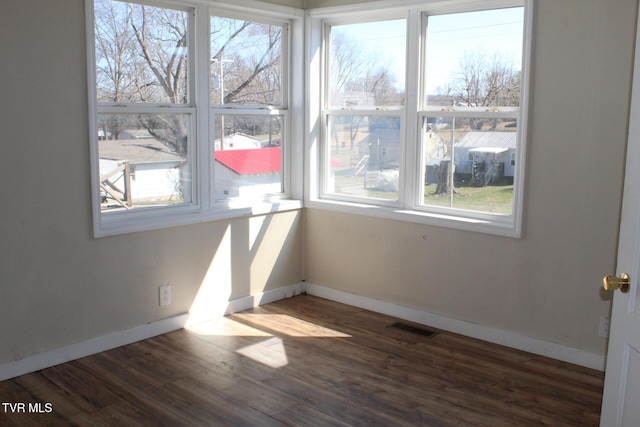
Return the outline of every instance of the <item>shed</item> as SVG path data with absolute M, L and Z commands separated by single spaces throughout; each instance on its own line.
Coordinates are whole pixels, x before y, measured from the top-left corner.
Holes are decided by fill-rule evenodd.
M 117 188 L 120 193 L 128 193 L 133 204 L 137 202 L 166 203 L 170 201 L 178 201 L 189 191 L 184 189 L 190 181 L 187 176 L 187 159 L 173 152 L 165 145 L 154 139 L 120 139 L 118 140 L 99 140 L 99 164 L 101 177 L 105 177 L 114 171 L 120 166 L 128 163 L 128 172 L 130 176 L 126 176 L 125 168 L 120 173 L 109 176 L 109 184 Z M 126 189 L 128 181 L 131 187 Z
M 281 147 L 266 147 L 262 148 L 224 150 L 215 152 L 215 191 L 219 198 L 258 196 L 282 192 L 281 159 Z

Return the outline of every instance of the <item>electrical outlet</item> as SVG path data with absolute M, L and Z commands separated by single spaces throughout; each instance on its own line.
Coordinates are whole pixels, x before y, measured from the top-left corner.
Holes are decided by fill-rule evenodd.
M 600 318 L 599 329 L 599 336 L 605 338 L 609 338 L 610 320 L 608 317 L 603 316 Z
M 165 306 L 171 304 L 171 288 L 169 284 L 165 284 L 159 287 L 159 305 L 161 306 Z

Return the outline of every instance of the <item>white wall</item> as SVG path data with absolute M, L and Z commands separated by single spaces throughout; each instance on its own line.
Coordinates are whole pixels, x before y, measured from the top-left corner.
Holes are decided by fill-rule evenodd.
M 301 211 L 231 220 L 97 239 L 92 238 L 89 174 L 88 110 L 86 78 L 84 9 L 82 0 L 11 0 L 2 2 L 0 17 L 0 92 L 2 96 L 2 113 L 0 117 L 0 157 L 4 166 L 0 169 L 0 200 L 0 364 L 188 312 L 195 303 L 204 310 L 222 300 L 241 298 L 299 282 L 302 277 Z M 172 284 L 172 304 L 164 307 L 158 305 L 158 287 L 164 283 Z
M 525 201 L 524 234 L 522 239 L 506 238 L 352 215 L 307 209 L 305 233 L 305 274 L 308 282 L 355 294 L 390 302 L 603 355 L 606 349 L 606 340 L 598 336 L 599 317 L 610 313 L 610 297 L 600 290 L 602 275 L 615 273 L 616 251 L 630 95 L 632 57 L 637 0 L 535 0 L 533 60 Z
M 294 212 L 224 221 L 97 239 L 92 238 L 90 197 L 84 13 L 82 0 L 14 0 L 3 3 L 0 18 L 0 91 L 3 105 L 0 121 L 1 182 L 21 184 L 0 186 L 0 338 L 0 364 L 186 312 L 203 292 L 222 298 L 239 298 L 299 282 L 305 271 L 307 282 L 401 304 L 602 354 L 607 343 L 597 335 L 599 317 L 610 312 L 610 301 L 599 290 L 601 276 L 614 272 L 637 0 L 537 0 L 524 237 L 519 240 L 315 210 Z M 169 282 L 173 288 L 173 304 L 159 308 L 156 287 Z

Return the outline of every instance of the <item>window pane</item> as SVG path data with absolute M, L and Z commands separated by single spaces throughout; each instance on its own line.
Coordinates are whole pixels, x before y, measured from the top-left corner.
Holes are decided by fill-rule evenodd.
M 102 102 L 170 103 L 189 103 L 187 48 L 188 12 L 171 9 L 133 4 L 110 0 L 95 0 L 95 39 L 97 94 L 97 101 Z
M 330 193 L 389 200 L 398 200 L 400 158 L 401 154 L 400 143 L 401 138 L 400 125 L 400 117 L 394 116 L 380 116 L 336 115 L 329 118 L 329 168 L 327 188 L 327 192 Z
M 427 19 L 426 66 L 426 104 L 432 106 L 511 107 L 520 105 L 520 92 L 522 61 L 523 29 L 523 8 L 504 9 L 430 16 Z
M 216 201 L 232 198 L 253 197 L 272 195 L 283 192 L 282 148 L 284 117 L 269 115 L 218 115 L 216 119 L 216 138 L 214 142 L 215 150 L 214 189 Z M 224 129 L 224 134 L 220 135 L 220 129 Z
M 210 17 L 211 60 L 210 73 L 211 83 L 210 102 L 215 104 L 266 105 L 278 106 L 283 104 L 282 95 L 282 48 L 283 26 L 263 24 L 242 20 L 218 17 Z
M 102 199 L 101 210 L 128 209 L 155 206 L 164 206 L 191 202 L 191 167 L 187 155 L 191 115 L 183 114 L 98 114 L 98 123 L 100 191 Z
M 406 31 L 406 19 L 395 20 L 332 26 L 331 30 L 328 80 L 329 84 L 329 103 L 331 107 L 374 106 L 404 106 L 405 90 Z
M 499 214 L 512 214 L 513 196 L 513 186 L 516 164 L 517 123 L 515 119 L 484 119 L 427 117 L 424 124 L 422 138 L 424 189 L 424 205 L 437 206 Z M 454 169 L 450 168 L 452 156 L 454 160 Z

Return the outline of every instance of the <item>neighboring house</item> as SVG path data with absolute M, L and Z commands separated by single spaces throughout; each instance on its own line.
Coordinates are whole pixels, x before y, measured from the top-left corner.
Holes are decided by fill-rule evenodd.
M 281 147 L 267 147 L 265 148 L 235 149 L 215 151 L 215 174 L 216 192 L 221 198 L 255 196 L 278 193 L 282 192 L 281 159 Z
M 117 132 L 117 139 L 121 140 L 140 139 L 156 139 L 145 129 L 128 129 Z M 114 134 L 102 128 L 98 128 L 98 140 L 112 139 Z
M 136 139 L 155 139 L 146 129 L 129 129 L 120 131 L 119 136 L 118 134 L 119 139 L 123 140 Z
M 391 128 L 380 128 L 374 130 L 366 137 L 361 140 L 358 144 L 360 157 L 369 155 L 369 170 L 399 169 L 400 160 L 400 133 L 399 129 Z
M 472 176 L 475 164 L 476 169 L 482 172 L 483 176 L 494 178 L 494 182 L 503 178 L 513 180 L 515 168 L 515 155 L 517 132 L 511 131 L 483 131 L 481 132 L 468 132 L 454 143 L 454 160 L 456 167 L 456 174 Z
M 515 154 L 517 133 L 513 131 L 470 131 L 454 143 L 454 158 L 456 175 L 469 178 L 473 176 L 474 166 L 483 184 L 509 181 L 513 179 L 515 168 Z M 381 128 L 373 131 L 359 143 L 359 156 L 369 156 L 368 171 L 386 171 L 397 170 L 400 162 L 399 130 L 391 128 Z M 439 137 L 437 132 L 428 131 L 423 141 L 423 147 L 426 165 L 425 183 L 431 184 L 437 182 L 436 170 L 442 160 L 450 157 L 446 147 L 447 143 Z
M 100 175 L 105 177 L 118 168 L 127 163 L 129 164 L 129 177 L 123 170 L 109 178 L 109 183 L 124 193 L 126 189 L 125 182 L 130 181 L 130 199 L 133 203 L 176 202 L 183 197 L 181 189 L 188 180 L 184 170 L 187 160 L 174 153 L 163 144 L 154 139 L 127 139 L 123 140 L 99 140 Z
M 260 148 L 265 145 L 264 141 L 260 139 L 246 134 L 240 133 L 235 133 L 230 135 L 224 136 L 223 150 L 221 150 L 221 144 L 220 139 L 216 139 L 214 143 L 216 152 L 217 151 L 233 150 L 244 149 L 249 149 Z

